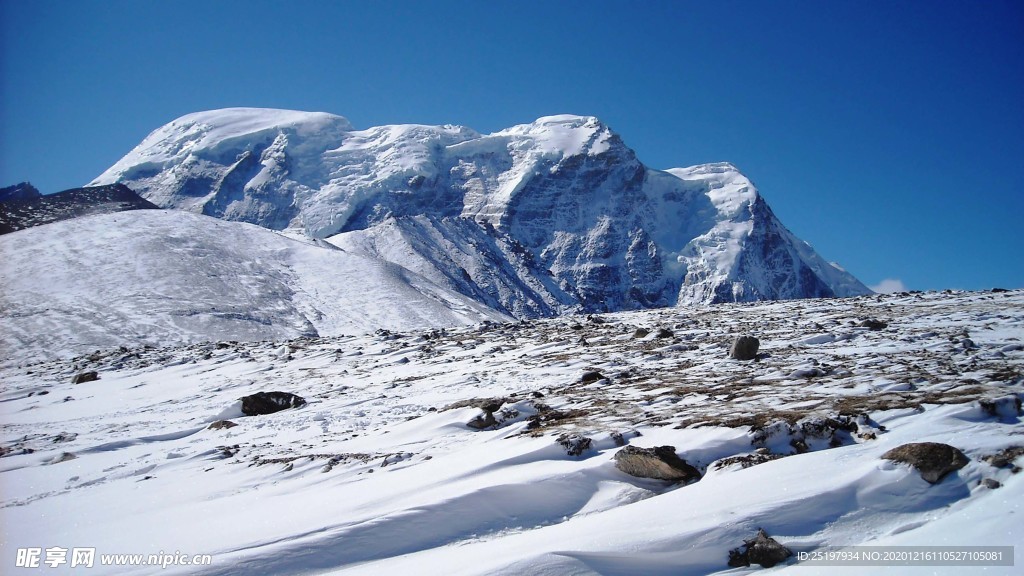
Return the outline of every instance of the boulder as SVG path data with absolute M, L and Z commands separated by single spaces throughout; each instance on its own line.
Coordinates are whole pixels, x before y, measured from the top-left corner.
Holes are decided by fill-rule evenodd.
M 239 425 L 229 420 L 220 420 L 212 423 L 207 429 L 213 430 L 228 429 Z
M 582 374 L 579 381 L 583 384 L 588 384 L 596 382 L 606 378 L 600 372 L 596 371 L 587 371 Z
M 77 374 L 72 378 L 72 384 L 79 384 L 99 380 L 98 372 L 94 371 L 85 371 Z
M 905 444 L 891 450 L 882 455 L 883 459 L 909 464 L 919 471 L 923 479 L 932 484 L 938 483 L 945 476 L 949 473 L 961 469 L 970 461 L 959 449 L 942 443 L 925 442 Z
M 285 392 L 275 391 L 270 392 L 261 392 L 240 398 L 242 405 L 241 409 L 243 413 L 248 416 L 271 414 L 285 409 L 302 406 L 306 404 L 305 399 L 297 395 Z
M 699 471 L 677 455 L 673 446 L 662 446 L 651 448 L 641 448 L 634 446 L 625 446 L 614 455 L 615 466 L 621 471 L 635 477 L 684 482 L 698 480 L 701 476 Z
M 858 327 L 867 328 L 872 331 L 877 331 L 885 329 L 887 327 L 887 323 L 880 321 L 876 319 L 867 319 L 862 321 L 857 325 Z
M 730 357 L 739 360 L 752 360 L 756 359 L 759 346 L 759 341 L 756 337 L 750 336 L 739 336 L 734 341 L 730 350 Z
M 591 438 L 575 433 L 566 433 L 558 437 L 557 441 L 566 451 L 569 456 L 579 456 L 584 452 L 590 449 L 593 443 Z
M 770 568 L 784 561 L 793 554 L 790 550 L 769 536 L 763 529 L 759 529 L 754 539 L 744 541 L 744 551 L 737 548 L 729 552 L 728 566 L 733 567 L 746 567 L 752 564 L 758 564 L 763 567 Z

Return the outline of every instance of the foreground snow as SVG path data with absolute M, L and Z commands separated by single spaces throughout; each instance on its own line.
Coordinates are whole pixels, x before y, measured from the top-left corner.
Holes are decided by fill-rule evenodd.
M 406 333 L 298 339 L 287 343 L 213 343 L 158 349 L 111 350 L 75 359 L 33 364 L 31 356 L 0 370 L 0 406 L 5 454 L 0 461 L 0 566 L 12 570 L 19 547 L 95 547 L 98 554 L 211 554 L 212 566 L 168 567 L 168 573 L 229 574 L 696 574 L 759 571 L 726 567 L 727 554 L 760 529 L 792 548 L 845 545 L 1014 545 L 1021 541 L 1024 476 L 986 463 L 982 457 L 1024 443 L 1024 429 L 1012 401 L 1024 393 L 1024 292 L 1003 294 L 920 294 L 651 311 Z M 705 476 L 686 487 L 631 477 L 614 468 L 615 431 L 634 446 L 671 445 Z M 878 458 L 893 446 L 920 441 L 946 442 L 963 450 L 972 461 L 934 486 L 913 470 Z M 744 468 L 723 458 L 752 455 L 760 444 L 775 454 L 793 453 L 793 422 L 841 413 L 864 413 L 856 433 L 807 440 L 809 451 Z M 238 397 L 270 389 L 293 392 L 309 400 L 306 406 L 269 415 L 241 417 Z M 760 337 L 763 357 L 754 363 L 726 359 L 730 339 L 747 333 Z M 487 398 L 504 398 L 498 427 L 482 431 L 466 427 Z M 579 456 L 569 456 L 557 439 L 568 432 L 590 437 L 593 445 Z M 808 567 L 791 560 L 777 573 L 863 573 L 864 568 Z M 982 568 L 901 566 L 888 572 L 965 574 Z M 91 573 L 153 573 L 153 567 L 96 566 Z M 100 380 L 71 385 L 74 374 L 96 369 Z M 855 326 L 868 317 L 889 322 L 880 332 Z M 210 423 L 227 418 L 239 425 L 228 429 L 207 429 Z M 977 401 L 1004 398 L 993 415 Z M 1012 574 L 1013 567 L 996 567 L 985 574 Z M 979 485 L 984 478 L 1003 484 L 996 490 Z

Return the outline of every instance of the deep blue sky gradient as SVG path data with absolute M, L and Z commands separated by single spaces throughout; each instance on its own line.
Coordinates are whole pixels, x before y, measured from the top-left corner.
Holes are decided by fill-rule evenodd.
M 195 2 L 0 0 L 0 186 L 28 179 L 46 193 L 83 185 L 115 162 L 154 129 L 185 113 L 229 106 L 274 107 L 337 113 L 359 127 L 398 123 L 463 124 L 485 133 L 557 113 L 596 115 L 610 125 L 649 167 L 667 168 L 729 160 L 751 178 L 789 229 L 868 284 L 894 277 L 912 289 L 1024 287 L 1024 191 L 1018 177 L 1024 165 L 1024 6 L 1019 0 L 939 1 L 490 2 L 472 1 L 209 1 Z

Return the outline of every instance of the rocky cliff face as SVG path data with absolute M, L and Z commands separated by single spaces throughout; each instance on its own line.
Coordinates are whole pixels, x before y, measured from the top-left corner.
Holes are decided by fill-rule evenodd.
M 606 311 L 686 304 L 864 294 L 870 292 L 853 277 L 822 259 L 781 225 L 750 181 L 728 163 L 662 171 L 647 168 L 614 132 L 594 117 L 553 116 L 484 136 L 464 127 L 405 125 L 355 130 L 344 118 L 327 114 L 254 109 L 230 109 L 188 115 L 157 130 L 92 184 L 124 183 L 158 205 L 281 229 L 296 229 L 349 250 L 391 261 L 507 313 L 523 317 L 578 311 Z

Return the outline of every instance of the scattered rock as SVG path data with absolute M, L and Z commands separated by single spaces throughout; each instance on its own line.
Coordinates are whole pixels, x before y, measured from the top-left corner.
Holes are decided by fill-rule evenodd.
M 745 469 L 757 465 L 784 457 L 783 455 L 772 453 L 764 449 L 760 449 L 751 454 L 740 455 L 723 458 L 712 463 L 711 468 L 718 470 L 736 465 L 739 465 L 741 469 Z
M 730 350 L 730 357 L 739 360 L 752 360 L 756 359 L 759 346 L 759 341 L 756 337 L 750 336 L 739 336 L 734 341 Z
M 882 455 L 883 459 L 909 464 L 919 471 L 923 479 L 932 484 L 938 483 L 945 476 L 949 473 L 960 469 L 967 465 L 969 460 L 959 449 L 942 443 L 925 442 L 905 444 L 891 450 Z
M 674 335 L 673 331 L 667 328 L 660 328 L 655 336 L 660 339 L 673 337 Z
M 208 429 L 212 430 L 229 429 L 238 426 L 237 424 L 229 420 L 220 420 L 211 424 Z
M 588 384 L 596 382 L 605 378 L 600 372 L 596 371 L 586 371 L 580 378 L 580 383 L 584 384 Z
M 858 325 L 858 327 L 867 328 L 872 331 L 879 331 L 887 328 L 888 324 L 885 322 L 875 319 L 868 319 L 861 321 Z
M 475 417 L 465 424 L 469 427 L 478 430 L 483 430 L 497 425 L 497 422 L 492 411 L 484 410 L 483 413 Z
M 49 462 L 51 464 L 55 464 L 75 459 L 78 457 L 74 454 L 69 452 L 63 452 L 62 454 L 56 457 Z
M 742 552 L 737 548 L 729 552 L 728 567 L 748 567 L 752 564 L 758 564 L 765 568 L 770 568 L 784 561 L 793 554 L 790 550 L 769 536 L 763 529 L 759 529 L 754 539 L 744 541 Z
M 1022 400 L 1017 396 L 1013 394 L 997 398 L 982 399 L 978 401 L 981 408 L 990 415 L 997 417 L 1013 418 L 1022 415 Z
M 241 410 L 246 416 L 262 415 L 274 413 L 286 409 L 296 407 L 300 407 L 306 404 L 305 399 L 297 395 L 285 392 L 273 391 L 271 392 L 261 392 L 241 398 L 242 404 Z
M 673 446 L 662 446 L 651 448 L 641 448 L 634 446 L 626 446 L 615 454 L 614 459 L 616 467 L 623 472 L 636 477 L 685 482 L 697 480 L 701 477 L 699 471 L 677 455 Z
M 639 339 L 646 337 L 650 334 L 650 330 L 641 327 L 637 329 L 634 333 L 633 337 Z
M 997 468 L 1009 468 L 1016 473 L 1020 469 L 1014 465 L 1014 461 L 1019 457 L 1024 456 L 1024 446 L 1011 446 L 1000 451 L 994 454 L 984 456 L 982 460 Z
M 999 481 L 991 478 L 986 478 L 981 481 L 980 485 L 988 489 L 998 489 L 1003 485 Z
M 579 456 L 584 452 L 590 449 L 593 443 L 591 438 L 574 433 L 566 433 L 558 437 L 557 441 L 566 451 L 569 456 Z
M 72 379 L 72 384 L 78 384 L 90 382 L 99 380 L 98 372 L 94 371 L 87 371 L 76 374 Z
M 995 293 L 1004 293 L 1009 292 L 1009 290 L 1004 288 L 998 287 L 990 289 L 990 292 Z

